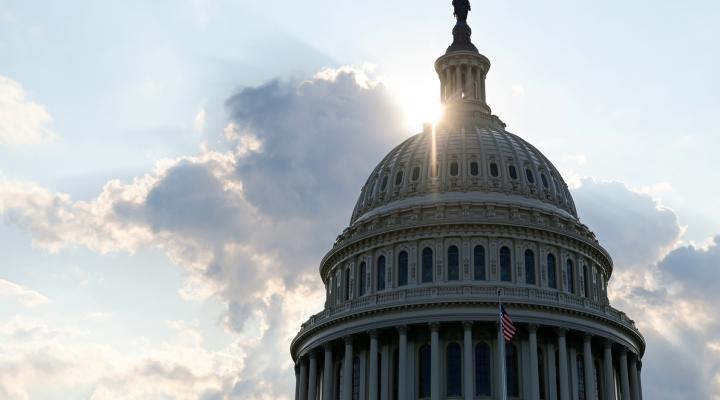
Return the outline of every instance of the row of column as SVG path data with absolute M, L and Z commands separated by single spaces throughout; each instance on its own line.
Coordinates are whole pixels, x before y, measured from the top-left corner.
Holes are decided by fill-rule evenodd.
M 634 355 L 629 358 L 625 347 L 621 348 L 619 360 L 619 399 L 617 395 L 612 346 L 610 339 L 603 339 L 603 382 L 597 382 L 603 386 L 602 393 L 596 387 L 596 376 L 592 348 L 592 335 L 586 333 L 583 338 L 583 381 L 586 400 L 643 400 L 637 360 Z M 577 363 L 577 350 L 572 346 L 568 358 L 567 329 L 559 328 L 557 339 L 558 366 L 555 359 L 555 343 L 546 343 L 548 392 L 550 400 L 578 400 Z M 342 366 L 341 399 L 335 399 L 333 388 L 334 381 L 333 366 L 333 345 L 327 343 L 324 348 L 322 400 L 353 400 L 353 338 L 349 336 L 344 338 L 345 349 Z M 378 390 L 378 373 L 381 373 L 383 387 L 388 385 L 389 374 L 389 358 L 384 356 L 380 372 L 378 369 L 378 331 L 369 331 L 369 375 L 366 396 L 364 379 L 361 379 L 359 399 L 380 400 L 389 400 L 387 391 Z M 321 400 L 318 391 L 318 368 L 316 352 L 310 352 L 309 356 L 299 359 L 296 366 L 296 400 Z M 463 400 L 474 400 L 472 322 L 463 322 L 463 363 L 462 368 Z M 440 369 L 441 365 L 439 323 L 430 323 L 431 375 L 431 400 L 441 400 Z M 397 329 L 398 337 L 398 369 L 397 398 L 402 400 L 410 398 L 407 392 L 408 360 L 408 328 L 400 325 Z M 527 325 L 529 350 L 530 390 L 526 398 L 532 400 L 540 400 L 540 378 L 538 363 L 537 325 Z M 501 374 L 497 370 L 496 375 L 498 387 L 502 387 Z M 605 394 L 602 399 L 598 399 L 597 393 Z M 364 362 L 360 369 L 364 375 Z M 495 363 L 498 370 L 501 363 Z

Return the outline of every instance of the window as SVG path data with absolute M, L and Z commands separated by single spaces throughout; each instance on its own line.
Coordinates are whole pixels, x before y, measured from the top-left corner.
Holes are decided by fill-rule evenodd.
M 474 267 L 474 280 L 486 280 L 485 255 L 485 250 L 483 246 L 478 245 L 474 247 L 473 257 Z
M 450 175 L 454 177 L 459 175 L 459 166 L 457 162 L 453 161 L 450 165 Z
M 423 249 L 422 256 L 422 283 L 433 282 L 433 250 L 427 247 Z
M 418 383 L 418 392 L 419 398 L 429 398 L 431 395 L 431 353 L 429 345 L 426 344 L 420 347 L 418 357 L 419 378 Z
M 353 362 L 352 387 L 352 400 L 360 400 L 360 361 L 358 357 L 354 357 Z
M 448 397 L 452 397 L 461 396 L 462 392 L 462 368 L 461 349 L 459 343 L 450 343 L 446 349 L 446 393 Z
M 507 395 L 510 397 L 518 397 L 519 395 L 518 356 L 515 344 L 507 343 L 505 348 L 506 364 L 506 377 Z
M 471 162 L 470 167 L 470 174 L 473 176 L 478 176 L 479 174 L 479 164 L 476 162 Z
M 350 296 L 350 270 L 348 267 L 345 272 L 345 292 L 344 296 L 346 301 L 349 300 Z
M 591 288 L 590 276 L 589 269 L 589 265 L 585 264 L 583 270 L 584 291 L 585 295 L 586 298 L 590 298 Z
M 420 167 L 417 166 L 413 168 L 412 175 L 412 181 L 418 181 L 420 176 Z
M 457 246 L 450 246 L 447 251 L 448 263 L 448 280 L 455 281 L 459 280 L 459 250 Z
M 526 177 L 528 182 L 532 184 L 536 181 L 535 180 L 533 172 L 528 168 L 527 170 L 526 168 Z
M 512 165 L 510 165 L 509 168 L 509 173 L 510 177 L 514 180 L 517 180 L 518 177 L 516 168 Z
M 572 261 L 568 259 L 566 263 L 566 290 L 570 293 L 575 293 L 574 270 Z
M 377 261 L 377 281 L 376 285 L 377 291 L 381 291 L 385 289 L 385 275 L 386 261 L 385 256 L 380 256 Z
M 512 281 L 512 277 L 511 258 L 510 249 L 504 245 L 500 250 L 500 269 L 501 281 L 508 282 Z
M 526 283 L 532 285 L 536 285 L 535 264 L 534 251 L 527 249 L 525 252 L 525 273 Z
M 395 180 L 395 186 L 400 186 L 403 180 L 403 176 L 404 174 L 402 170 L 401 170 L 397 172 Z
M 578 393 L 578 400 L 586 400 L 586 395 L 584 375 L 584 360 L 582 354 L 577 354 L 576 362 L 577 364 L 577 371 Z
M 550 288 L 557 289 L 557 280 L 556 273 L 555 256 L 552 254 L 548 254 L 547 258 L 548 280 L 548 285 Z
M 549 187 L 548 181 L 546 176 L 543 174 L 541 174 L 541 180 L 545 189 L 548 189 Z
M 495 163 L 491 163 L 490 166 L 490 172 L 492 177 L 497 177 L 499 176 L 499 172 L 498 165 Z
M 406 286 L 408 282 L 408 253 L 405 251 L 401 251 L 398 256 L 398 286 Z
M 478 343 L 475 347 L 475 392 L 476 396 L 491 396 L 491 376 L 490 353 L 490 348 L 488 344 L 483 342 L 484 343 Z
M 388 180 L 388 176 L 385 176 L 382 181 L 380 191 L 385 191 L 387 186 Z
M 360 263 L 359 270 L 359 274 L 358 278 L 359 282 L 358 287 L 358 296 L 361 296 L 365 294 L 366 290 L 365 286 L 366 274 L 366 264 L 364 261 Z

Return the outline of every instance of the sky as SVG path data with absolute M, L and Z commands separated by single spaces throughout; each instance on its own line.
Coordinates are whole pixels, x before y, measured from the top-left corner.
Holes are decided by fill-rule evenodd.
M 318 272 L 319 261 L 348 222 L 363 181 L 386 152 L 438 115 L 438 81 L 432 65 L 450 43 L 453 20 L 450 1 L 224 1 L 220 0 L 92 2 L 82 1 L 49 2 L 0 0 L 0 399 L 290 399 L 295 381 L 288 347 L 301 322 L 323 307 L 323 291 Z M 512 131 L 535 145 L 556 165 L 570 185 L 582 221 L 595 231 L 616 262 L 609 290 L 612 304 L 634 318 L 649 343 L 642 368 L 645 396 L 652 399 L 720 399 L 720 233 L 716 154 L 720 141 L 716 112 L 720 105 L 720 59 L 716 43 L 720 3 L 709 1 L 668 2 L 476 0 L 469 18 L 475 45 L 493 62 L 487 81 L 488 103 Z

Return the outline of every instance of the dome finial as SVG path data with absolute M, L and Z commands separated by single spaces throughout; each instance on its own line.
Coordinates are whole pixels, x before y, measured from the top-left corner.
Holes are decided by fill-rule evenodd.
M 471 43 L 471 29 L 467 23 L 467 17 L 471 8 L 469 0 L 453 0 L 452 4 L 454 8 L 454 14 L 457 20 L 457 22 L 453 30 L 453 42 L 447 50 L 447 54 L 454 51 L 469 51 L 478 52 L 477 48 Z

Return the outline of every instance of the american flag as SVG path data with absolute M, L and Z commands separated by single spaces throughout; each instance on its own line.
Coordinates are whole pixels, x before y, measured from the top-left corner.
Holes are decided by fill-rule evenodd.
M 501 305 L 500 320 L 502 333 L 504 338 L 506 342 L 510 342 L 516 331 L 516 329 L 508 313 L 507 313 L 504 305 Z

